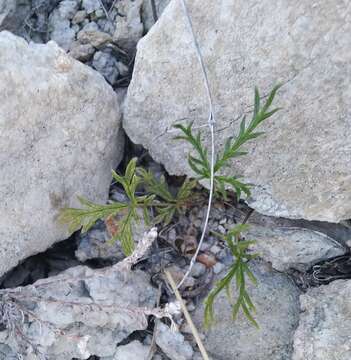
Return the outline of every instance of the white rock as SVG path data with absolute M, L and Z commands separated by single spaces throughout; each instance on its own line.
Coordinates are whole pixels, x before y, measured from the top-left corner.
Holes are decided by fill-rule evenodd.
M 75 31 L 70 26 L 70 21 L 68 18 L 62 17 L 61 13 L 60 8 L 56 8 L 49 16 L 49 25 L 50 39 L 56 42 L 62 48 L 67 51 L 71 48 L 72 43 L 74 42 L 75 36 Z
M 113 86 L 116 82 L 120 74 L 118 68 L 118 62 L 114 56 L 110 53 L 99 51 L 94 54 L 92 65 L 100 74 L 102 74 L 107 81 Z
M 137 330 L 145 330 L 147 326 L 146 318 L 142 312 L 142 308 L 152 308 L 156 300 L 156 291 L 149 283 L 149 279 L 146 274 L 138 271 L 128 274 L 120 273 L 116 267 L 93 270 L 87 267 L 79 266 L 68 270 L 55 277 L 41 280 L 12 294 L 23 312 L 30 311 L 32 315 L 29 319 L 25 318 L 23 324 L 17 324 L 24 335 L 29 339 L 31 344 L 39 348 L 48 360 L 65 360 L 73 358 L 86 359 L 90 356 L 94 355 L 103 357 L 114 356 L 116 360 L 128 360 L 114 354 L 123 353 L 123 349 L 116 348 L 117 344 L 133 332 Z M 0 347 L 6 345 L 16 354 L 26 355 L 25 360 L 33 359 L 34 351 L 27 340 L 19 335 L 9 337 L 6 330 L 0 329 Z M 7 301 L 1 298 L 0 308 Z M 145 349 L 138 348 L 138 353 L 145 353 Z M 19 310 L 14 306 L 14 314 Z
M 82 0 L 82 8 L 86 10 L 87 14 L 90 14 L 97 10 L 101 8 L 101 6 L 99 0 Z
M 118 45 L 128 50 L 133 50 L 139 40 L 143 34 L 143 25 L 141 19 L 141 7 L 144 0 L 137 0 L 133 1 L 127 0 L 119 0 L 115 6 L 118 12 L 122 16 L 117 16 L 116 21 L 116 29 L 113 38 L 114 42 Z
M 207 69 L 213 97 L 218 130 L 223 129 L 216 137 L 217 147 L 228 137 L 237 133 L 240 116 L 252 110 L 254 85 L 258 86 L 263 96 L 278 82 L 286 83 L 275 102 L 282 110 L 261 127 L 267 134 L 246 146 L 250 155 L 234 161 L 230 173 L 243 175 L 246 181 L 255 184 L 250 202 L 255 209 L 267 215 L 335 222 L 351 217 L 350 165 L 351 151 L 351 84 L 347 75 L 351 70 L 351 16 L 347 1 L 341 1 L 336 6 L 333 0 L 301 1 L 297 4 L 287 0 L 274 1 L 266 0 L 258 2 L 243 0 L 214 1 L 206 0 L 194 0 L 187 2 Z M 174 132 L 165 133 L 174 123 L 195 121 L 195 126 L 207 124 L 208 108 L 202 75 L 180 1 L 173 1 L 167 6 L 160 19 L 139 43 L 132 82 L 128 90 L 124 126 L 132 141 L 146 147 L 157 162 L 163 163 L 171 174 L 192 174 L 187 164 L 188 147 L 181 141 L 173 141 Z M 206 131 L 205 140 L 210 138 Z
M 147 360 L 148 358 L 149 351 L 149 347 L 142 344 L 138 341 L 137 342 L 136 340 L 131 342 L 126 345 L 118 346 L 115 354 L 113 360 L 127 360 L 131 359 L 142 360 Z
M 291 358 L 292 350 L 293 335 L 299 319 L 299 291 L 288 277 L 271 270 L 262 262 L 251 263 L 250 266 L 258 281 L 258 286 L 253 286 L 248 280 L 247 290 L 257 310 L 254 316 L 260 327 L 259 331 L 240 313 L 236 321 L 232 321 L 232 309 L 228 301 L 226 291 L 222 292 L 216 300 L 214 305 L 215 323 L 207 332 L 203 327 L 204 309 L 203 305 L 199 306 L 193 315 L 194 322 L 200 332 L 205 332 L 204 344 L 211 358 L 227 360 L 279 360 Z M 232 295 L 235 299 L 237 294 L 234 280 L 232 288 Z M 217 276 L 216 281 L 224 276 Z
M 157 326 L 156 336 L 155 337 L 156 343 L 168 357 L 172 360 L 188 360 L 192 359 L 193 349 L 189 343 L 185 340 L 183 335 L 179 332 L 175 332 L 171 330 L 168 326 L 160 322 L 159 322 Z
M 111 169 L 115 168 L 123 154 L 123 139 L 120 129 L 120 113 L 117 98 L 112 89 L 98 73 L 68 56 L 53 42 L 43 45 L 32 44 L 28 45 L 26 41 L 7 32 L 1 32 L 0 37 L 0 91 L 2 95 L 0 106 L 0 190 L 1 197 L 0 214 L 0 274 L 4 273 L 26 257 L 45 250 L 55 242 L 68 236 L 67 227 L 58 223 L 57 217 L 62 207 L 79 205 L 75 196 L 80 195 L 103 204 L 106 200 L 111 179 Z
M 21 32 L 21 29 L 23 25 L 24 20 L 29 16 L 31 9 L 31 0 L 0 0 L 0 31 L 4 30 L 8 30 L 15 33 Z
M 79 4 L 78 0 L 65 0 L 61 1 L 58 7 L 58 11 L 60 15 L 63 19 L 69 19 L 69 20 L 73 19 L 78 10 Z
M 348 360 L 351 358 L 351 309 L 350 301 L 351 295 L 351 280 L 339 280 L 327 285 L 307 290 L 307 293 L 300 296 L 301 306 L 301 312 L 299 325 L 294 336 L 294 347 L 293 360 L 327 360 L 331 359 Z
M 279 271 L 285 271 L 290 268 L 294 268 L 301 271 L 305 271 L 317 262 L 341 255 L 345 254 L 346 249 L 336 241 L 326 235 L 319 232 L 301 228 L 283 228 L 266 227 L 255 225 L 251 225 L 245 237 L 249 240 L 255 240 L 256 244 L 252 247 L 265 260 L 271 262 L 273 267 Z

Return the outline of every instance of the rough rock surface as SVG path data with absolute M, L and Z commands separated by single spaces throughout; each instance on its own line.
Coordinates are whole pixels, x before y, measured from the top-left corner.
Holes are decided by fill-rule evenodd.
M 273 228 L 251 225 L 246 235 L 247 239 L 252 239 L 256 241 L 254 248 L 265 261 L 269 261 L 276 270 L 283 271 L 293 268 L 301 271 L 305 271 L 317 262 L 341 255 L 346 254 L 346 249 L 336 241 L 329 237 L 319 232 L 301 228 Z
M 284 108 L 262 127 L 267 134 L 247 147 L 250 154 L 245 160 L 233 162 L 233 172 L 244 176 L 247 181 L 256 184 L 250 204 L 260 212 L 268 215 L 336 222 L 351 217 L 350 166 L 350 119 L 351 85 L 348 79 L 351 72 L 351 20 L 348 1 L 341 1 L 335 6 L 334 0 L 304 0 L 294 3 L 284 0 L 274 2 L 267 0 L 259 1 L 233 0 L 225 1 L 195 0 L 188 3 L 196 34 L 207 66 L 217 120 L 216 145 L 223 143 L 226 137 L 235 134 L 239 124 L 239 116 L 252 111 L 253 89 L 256 84 L 264 95 L 278 82 L 285 83 L 275 103 Z M 195 125 L 207 124 L 208 110 L 202 76 L 180 2 L 174 0 L 167 7 L 159 20 L 146 36 L 139 42 L 133 78 L 128 93 L 124 126 L 131 139 L 149 149 L 154 159 L 164 164 L 171 174 L 192 174 L 186 163 L 188 148 L 183 142 L 172 141 L 175 132 L 167 132 L 174 123 L 195 121 Z
M 143 24 L 144 24 L 144 30 L 149 31 L 154 24 L 157 19 L 159 18 L 166 7 L 169 4 L 170 0 L 156 0 L 154 1 L 155 5 L 155 14 L 152 7 L 151 1 L 145 0 L 144 0 L 142 6 L 142 12 L 141 12 Z
M 191 360 L 194 352 L 190 344 L 185 340 L 183 335 L 179 332 L 175 332 L 171 330 L 168 326 L 160 322 L 157 326 L 156 338 L 156 343 L 168 357 L 172 360 Z
M 31 0 L 0 0 L 0 31 L 5 29 L 9 30 L 13 32 L 18 32 L 21 30 L 24 21 L 29 14 L 31 9 Z
M 306 294 L 301 295 L 300 299 L 301 303 L 301 312 L 299 325 L 294 336 L 294 349 L 293 360 L 324 360 L 328 359 L 347 360 L 351 359 L 351 308 L 350 304 L 351 292 L 351 280 L 338 280 L 328 285 L 308 290 Z
M 141 7 L 144 0 L 137 0 L 133 1 L 125 0 L 121 0 L 116 3 L 116 8 L 120 16 L 117 17 L 116 24 L 116 28 L 115 32 L 113 36 L 113 40 L 121 47 L 129 50 L 134 49 L 138 41 L 143 35 L 143 24 L 141 20 Z
M 231 309 L 224 291 L 215 302 L 214 311 L 216 318 L 216 322 L 206 333 L 204 344 L 213 359 L 228 360 L 275 360 L 290 359 L 292 352 L 292 344 L 294 331 L 298 324 L 299 314 L 299 291 L 288 277 L 270 270 L 264 262 L 252 264 L 252 269 L 258 281 L 257 288 L 249 284 L 248 291 L 257 309 L 255 317 L 260 326 L 259 330 L 252 326 L 241 313 L 235 323 L 231 317 Z M 204 310 L 202 305 L 196 311 L 194 315 L 195 325 L 203 332 L 202 325 Z M 237 291 L 233 287 L 233 295 Z
M 16 336 L 7 337 L 7 331 L 1 328 L 0 335 L 0 351 L 9 350 L 5 345 L 9 346 L 14 353 L 23 355 L 24 360 L 36 359 L 33 354 L 35 349 L 44 354 L 48 360 L 87 359 L 90 355 L 105 356 L 114 356 L 118 344 L 134 331 L 147 329 L 147 321 L 143 312 L 144 308 L 153 308 L 156 300 L 156 291 L 149 283 L 148 275 L 138 271 L 127 274 L 121 272 L 115 267 L 98 270 L 93 270 L 83 266 L 79 266 L 68 270 L 55 277 L 41 280 L 32 285 L 28 286 L 9 294 L 7 298 L 1 297 L 0 310 L 4 309 L 3 305 L 13 301 L 12 319 L 22 311 L 25 316 L 22 324 L 21 317 L 17 318 L 18 330 Z
M 149 347 L 142 344 L 138 341 L 133 341 L 127 345 L 119 346 L 118 347 L 115 354 L 113 358 L 113 360 L 125 360 L 130 359 L 147 360 L 148 358 L 149 351 Z
M 53 42 L 46 45 L 27 44 L 26 41 L 7 32 L 1 32 L 0 37 L 0 90 L 2 97 L 0 108 L 0 192 L 1 196 L 0 217 L 0 275 L 18 263 L 22 259 L 46 249 L 56 241 L 66 238 L 68 234 L 66 227 L 58 224 L 57 216 L 61 207 L 77 205 L 76 195 L 80 195 L 98 202 L 105 202 L 111 179 L 111 169 L 115 168 L 121 158 L 123 150 L 123 139 L 120 130 L 120 113 L 117 98 L 112 89 L 98 73 L 71 58 Z

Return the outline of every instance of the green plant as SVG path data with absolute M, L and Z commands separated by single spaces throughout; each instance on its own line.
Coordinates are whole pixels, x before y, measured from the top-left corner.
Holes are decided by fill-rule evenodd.
M 114 180 L 122 186 L 128 198 L 128 203 L 116 202 L 105 205 L 96 204 L 83 198 L 79 197 L 79 201 L 83 207 L 82 209 L 76 208 L 67 208 L 62 211 L 60 217 L 60 221 L 69 224 L 70 231 L 75 231 L 81 227 L 83 232 L 87 231 L 100 219 L 105 219 L 123 213 L 125 213 L 118 223 L 118 231 L 113 240 L 120 240 L 123 250 L 126 255 L 130 255 L 134 248 L 134 242 L 132 236 L 132 227 L 133 221 L 137 221 L 140 219 L 136 208 L 142 208 L 144 217 L 147 222 L 148 214 L 146 209 L 153 204 L 155 196 L 151 195 L 141 196 L 136 196 L 135 194 L 137 187 L 140 183 L 141 179 L 136 174 L 136 159 L 132 159 L 127 166 L 124 177 L 113 171 L 112 174 Z
M 142 211 L 143 217 L 146 224 L 157 224 L 161 222 L 167 225 L 172 219 L 175 214 L 182 213 L 188 204 L 192 191 L 197 181 L 186 179 L 175 195 L 171 193 L 163 177 L 159 180 L 150 172 L 136 166 L 137 161 L 134 157 L 128 164 L 124 176 L 118 174 L 112 170 L 113 179 L 122 186 L 124 191 L 128 198 L 126 203 L 113 201 L 112 203 L 103 205 L 94 203 L 81 197 L 78 198 L 82 208 L 66 208 L 62 210 L 59 219 L 60 222 L 68 224 L 71 232 L 75 231 L 81 228 L 82 232 L 86 232 L 99 220 L 104 220 L 121 215 L 120 217 L 114 219 L 117 230 L 111 241 L 120 240 L 123 251 L 126 255 L 130 255 L 134 251 L 133 228 L 133 223 L 138 222 L 140 219 L 138 208 Z M 142 185 L 147 189 L 148 194 L 141 196 L 136 195 L 137 188 Z M 157 214 L 155 218 L 150 219 L 149 212 L 152 207 Z
M 205 301 L 205 326 L 209 327 L 214 322 L 214 315 L 213 306 L 216 298 L 224 289 L 226 292 L 229 300 L 231 301 L 231 283 L 235 278 L 237 293 L 238 291 L 237 300 L 232 305 L 232 316 L 235 321 L 240 309 L 241 309 L 246 317 L 254 326 L 259 327 L 251 312 L 255 312 L 255 307 L 246 289 L 247 278 L 251 280 L 252 283 L 256 285 L 257 281 L 249 267 L 248 262 L 258 256 L 258 254 L 249 254 L 249 247 L 256 242 L 252 241 L 245 241 L 241 240 L 241 233 L 248 229 L 248 224 L 239 224 L 229 231 L 224 235 L 216 233 L 216 235 L 223 239 L 228 246 L 234 259 L 234 261 L 226 275 L 216 283 L 214 287 L 210 292 Z
M 158 180 L 151 171 L 148 171 L 142 168 L 138 168 L 138 172 L 142 179 L 144 185 L 147 192 L 156 196 L 161 201 L 158 207 L 156 203 L 157 216 L 153 220 L 154 224 L 162 223 L 167 226 L 172 220 L 175 214 L 181 214 L 189 204 L 189 200 L 192 195 L 192 191 L 197 183 L 195 180 L 185 179 L 185 180 L 177 192 L 176 196 L 173 195 L 169 189 L 164 177 L 163 176 Z
M 256 131 L 257 128 L 262 122 L 270 117 L 280 109 L 278 108 L 270 109 L 276 94 L 281 85 L 277 85 L 272 90 L 263 106 L 261 107 L 259 91 L 255 87 L 254 106 L 254 111 L 250 122 L 247 126 L 245 115 L 240 123 L 239 134 L 228 138 L 221 153 L 217 157 L 214 166 L 214 182 L 215 192 L 220 194 L 227 200 L 227 189 L 233 189 L 239 200 L 242 193 L 250 197 L 250 185 L 242 182 L 239 176 L 232 175 L 228 176 L 221 174 L 221 170 L 229 166 L 229 160 L 240 156 L 247 155 L 246 151 L 242 150 L 242 146 L 251 140 L 255 139 L 265 133 Z M 202 141 L 200 130 L 196 135 L 193 133 L 192 122 L 187 126 L 177 123 L 174 127 L 180 130 L 183 134 L 175 137 L 175 139 L 184 140 L 192 146 L 195 155 L 188 154 L 188 164 L 195 174 L 198 181 L 211 178 L 211 165 L 208 156 L 208 152 Z
M 113 179 L 122 186 L 128 198 L 128 203 L 114 202 L 104 205 L 99 205 L 79 197 L 83 209 L 71 208 L 63 209 L 60 218 L 62 222 L 68 223 L 71 231 L 81 228 L 83 232 L 89 230 L 97 220 L 101 219 L 105 220 L 118 215 L 123 215 L 116 219 L 117 225 L 117 230 L 112 240 L 119 240 L 126 255 L 130 255 L 134 248 L 133 233 L 133 223 L 140 220 L 139 209 L 142 210 L 145 223 L 168 225 L 176 214 L 181 214 L 191 205 L 194 188 L 199 180 L 211 180 L 213 167 L 213 180 L 215 193 L 227 200 L 227 191 L 233 191 L 239 200 L 243 192 L 246 196 L 250 196 L 250 185 L 243 182 L 239 176 L 223 174 L 224 168 L 229 166 L 229 160 L 248 154 L 242 147 L 248 142 L 262 135 L 257 129 L 262 122 L 272 116 L 278 109 L 269 110 L 280 85 L 273 88 L 262 107 L 261 105 L 259 91 L 255 89 L 253 116 L 247 125 L 244 117 L 241 122 L 238 135 L 228 138 L 222 150 L 218 155 L 213 165 L 209 159 L 208 152 L 201 137 L 201 133 L 194 134 L 192 124 L 186 126 L 179 124 L 174 126 L 183 133 L 175 139 L 184 140 L 190 144 L 195 155 L 189 154 L 188 162 L 196 177 L 195 179 L 186 179 L 175 195 L 170 190 L 164 177 L 157 179 L 152 172 L 136 166 L 136 159 L 132 159 L 127 166 L 124 177 L 112 171 Z M 249 248 L 253 241 L 241 241 L 241 233 L 247 229 L 247 225 L 241 224 L 233 228 L 225 235 L 218 234 L 227 244 L 233 256 L 234 261 L 228 272 L 215 286 L 208 296 L 205 302 L 205 325 L 209 325 L 214 321 L 213 307 L 216 297 L 225 289 L 230 299 L 230 285 L 235 277 L 237 293 L 237 299 L 233 304 L 233 319 L 237 317 L 237 313 L 241 310 L 251 323 L 258 326 L 252 314 L 255 308 L 246 289 L 247 279 L 255 284 L 256 280 L 248 265 L 249 261 L 258 255 L 249 253 Z M 142 186 L 146 191 L 146 195 L 137 196 L 137 189 Z M 156 215 L 150 220 L 149 214 L 151 207 Z M 206 232 L 204 228 L 202 238 Z M 189 274 L 190 268 L 184 277 Z

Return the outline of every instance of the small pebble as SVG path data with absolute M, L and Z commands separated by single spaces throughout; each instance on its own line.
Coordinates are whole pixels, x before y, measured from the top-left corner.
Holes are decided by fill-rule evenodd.
M 202 251 L 206 251 L 210 249 L 211 245 L 212 244 L 204 241 L 201 246 L 200 250 Z
M 198 219 L 194 221 L 194 226 L 198 228 L 201 228 L 202 224 L 202 220 Z
M 189 301 L 187 304 L 187 310 L 190 312 L 194 311 L 196 308 L 195 303 L 194 305 L 193 301 Z
M 86 18 L 87 14 L 85 10 L 81 10 L 77 12 L 72 20 L 72 23 L 75 24 L 79 24 L 83 22 Z
M 203 275 L 206 271 L 206 267 L 202 263 L 196 262 L 193 267 L 190 274 L 192 276 L 195 278 L 198 278 Z
M 223 225 L 226 224 L 227 220 L 226 218 L 222 218 L 219 222 L 219 224 Z
M 223 225 L 219 225 L 218 227 L 218 231 L 222 234 L 225 234 L 226 232 L 226 230 L 224 226 Z
M 223 249 L 217 245 L 213 245 L 210 249 L 211 252 L 215 255 L 216 255 Z
M 219 274 L 225 267 L 225 265 L 219 262 L 218 262 L 214 265 L 213 270 L 215 274 Z
M 176 239 L 177 235 L 176 231 L 173 227 L 168 233 L 168 240 L 172 243 L 174 243 Z

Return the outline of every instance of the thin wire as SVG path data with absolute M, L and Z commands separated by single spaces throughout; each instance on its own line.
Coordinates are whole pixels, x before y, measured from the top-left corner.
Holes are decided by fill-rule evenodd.
M 192 258 L 189 266 L 187 271 L 177 286 L 177 289 L 181 287 L 181 286 L 189 275 L 195 263 L 205 237 L 208 225 L 212 202 L 214 186 L 214 166 L 215 150 L 214 131 L 215 119 L 213 109 L 212 97 L 210 89 L 206 70 L 200 48 L 194 33 L 192 24 L 187 7 L 184 0 L 180 0 L 185 14 L 190 32 L 192 36 L 192 40 L 195 48 L 197 57 L 201 68 L 203 77 L 208 99 L 209 108 L 209 112 L 208 125 L 210 129 L 211 137 L 211 151 L 210 174 L 210 185 L 208 203 L 205 219 L 202 232 L 199 243 L 197 247 L 196 251 Z

